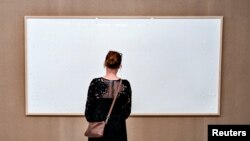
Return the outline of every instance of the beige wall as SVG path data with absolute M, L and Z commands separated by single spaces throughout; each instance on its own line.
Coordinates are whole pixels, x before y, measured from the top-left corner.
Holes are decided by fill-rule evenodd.
M 202 16 L 215 15 L 224 16 L 223 53 L 222 59 L 221 110 L 221 116 L 217 117 L 195 116 L 138 117 L 130 117 L 127 122 L 128 126 L 128 135 L 129 141 L 205 141 L 207 140 L 207 124 L 243 124 L 250 123 L 250 56 L 250 26 L 250 0 L 0 0 L 0 115 L 0 141 L 82 141 L 87 139 L 83 135 L 83 131 L 86 124 L 84 117 L 70 116 L 25 116 L 25 93 L 24 46 L 24 15 L 43 15 L 64 16 L 66 15 L 93 16 L 99 15 L 112 16 Z

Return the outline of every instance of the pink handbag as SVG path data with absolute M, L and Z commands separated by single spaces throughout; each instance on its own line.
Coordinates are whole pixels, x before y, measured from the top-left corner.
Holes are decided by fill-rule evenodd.
M 107 124 L 103 121 L 99 122 L 89 122 L 89 124 L 87 130 L 85 132 L 85 136 L 92 138 L 95 138 L 102 137 L 104 132 L 105 124 Z

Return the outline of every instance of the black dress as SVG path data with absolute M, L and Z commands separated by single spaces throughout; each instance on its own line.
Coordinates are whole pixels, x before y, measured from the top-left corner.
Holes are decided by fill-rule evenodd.
M 109 120 L 104 130 L 104 136 L 101 138 L 88 138 L 88 141 L 127 141 L 126 120 L 129 116 L 131 112 L 131 95 L 132 93 L 129 81 L 123 79 L 122 82 L 121 89 L 120 89 L 114 106 Z M 112 101 L 114 97 L 113 93 L 116 88 L 118 87 L 120 80 L 109 80 L 101 77 L 99 78 L 94 78 L 89 85 L 88 94 L 85 111 L 85 116 L 88 122 L 99 121 L 103 121 L 105 120 L 112 103 Z

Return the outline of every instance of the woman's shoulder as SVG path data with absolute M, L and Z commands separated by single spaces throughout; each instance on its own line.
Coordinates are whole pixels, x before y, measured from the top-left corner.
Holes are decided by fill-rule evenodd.
M 94 78 L 93 77 L 90 83 L 93 85 L 99 82 L 100 82 L 100 78 L 98 77 Z
M 125 83 L 126 83 L 130 84 L 129 80 L 125 79 L 120 79 Z
M 130 89 L 131 87 L 130 83 L 127 79 L 123 79 L 122 83 L 128 88 Z

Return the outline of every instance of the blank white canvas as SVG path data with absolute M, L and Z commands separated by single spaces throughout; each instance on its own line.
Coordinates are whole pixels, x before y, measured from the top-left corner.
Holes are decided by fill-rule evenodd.
M 129 19 L 109 18 L 105 19 L 73 18 L 56 18 L 26 17 L 26 114 L 31 115 L 83 115 L 84 113 L 89 83 L 93 78 L 105 76 L 105 69 L 103 65 L 106 54 L 110 50 L 115 50 L 121 52 L 123 56 L 122 68 L 118 74 L 122 78 L 126 79 L 131 83 L 132 91 L 132 115 L 204 115 L 208 114 L 217 115 L 219 111 L 220 85 L 221 30 L 222 18 L 174 18 L 152 19 L 148 18 L 140 19 Z

